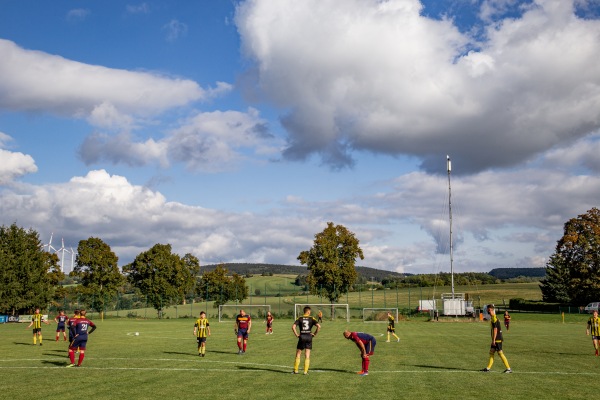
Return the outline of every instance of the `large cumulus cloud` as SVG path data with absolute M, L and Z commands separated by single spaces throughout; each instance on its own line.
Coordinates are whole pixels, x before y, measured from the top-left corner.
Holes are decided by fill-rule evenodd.
M 442 157 L 449 153 L 463 160 L 464 171 L 473 172 L 496 166 L 513 166 L 554 147 L 584 137 L 600 127 L 600 69 L 592 67 L 600 57 L 600 20 L 578 18 L 572 0 L 558 1 L 538 0 L 523 10 L 520 17 L 490 21 L 482 40 L 463 34 L 449 19 L 433 19 L 423 16 L 421 3 L 416 0 L 365 1 L 351 0 L 342 2 L 319 0 L 297 2 L 252 0 L 239 5 L 236 20 L 246 56 L 254 61 L 255 68 L 247 74 L 260 95 L 280 108 L 283 122 L 290 136 L 286 154 L 289 159 L 304 159 L 313 154 L 319 154 L 325 163 L 337 168 L 353 164 L 353 151 L 365 151 L 395 155 L 415 155 L 423 160 L 422 166 L 429 171 L 438 170 Z M 490 10 L 490 3 L 485 1 L 482 17 L 491 18 L 497 11 Z

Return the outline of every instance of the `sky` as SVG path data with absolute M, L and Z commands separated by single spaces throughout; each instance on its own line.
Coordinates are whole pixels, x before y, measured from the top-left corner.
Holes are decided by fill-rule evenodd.
M 66 273 L 71 269 L 70 250 L 89 237 L 99 237 L 110 246 L 123 266 L 157 243 L 171 244 L 173 253 L 196 255 L 202 265 L 233 262 L 299 265 L 298 254 L 311 248 L 315 235 L 332 222 L 353 231 L 365 255 L 358 265 L 403 273 L 451 273 L 450 242 L 453 250 L 452 272 L 487 272 L 494 268 L 544 267 L 563 233 L 564 223 L 600 204 L 600 0 L 302 0 L 202 0 L 193 2 L 100 0 L 66 1 L 0 0 L 0 224 L 35 229 L 43 242 L 60 251 Z M 447 174 L 447 155 L 452 161 L 452 173 Z

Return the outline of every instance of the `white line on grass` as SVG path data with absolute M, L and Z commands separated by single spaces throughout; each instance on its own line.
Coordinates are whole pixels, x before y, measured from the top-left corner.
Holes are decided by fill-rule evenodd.
M 231 372 L 233 369 L 217 368 L 170 368 L 148 367 L 102 367 L 86 366 L 82 369 L 89 370 L 137 370 L 160 371 L 197 371 L 226 372 Z M 369 374 L 423 374 L 468 373 L 483 374 L 479 371 L 468 371 L 464 370 L 460 371 L 435 371 L 415 370 L 397 371 L 370 371 Z M 584 372 L 560 372 L 526 371 L 524 372 L 520 371 L 515 374 L 538 375 L 565 375 L 598 376 L 598 373 Z M 18 366 L 6 367 L 0 366 L 0 370 L 5 369 L 63 369 L 63 366 Z M 315 369 L 310 371 L 312 373 L 354 373 L 350 371 L 332 371 Z M 235 370 L 238 372 L 265 372 L 258 368 L 256 369 L 245 369 Z M 266 366 L 262 364 L 252 364 L 250 365 Z M 284 368 L 291 369 L 289 366 Z
M 180 362 L 184 361 L 205 364 L 209 363 L 258 367 L 257 369 L 242 369 L 236 371 L 250 371 L 262 372 L 260 367 L 279 368 L 283 371 L 291 369 L 289 365 L 281 365 L 254 363 L 227 361 L 203 360 L 187 360 L 164 358 L 143 358 L 135 361 L 155 361 L 159 362 L 164 361 L 170 362 L 175 361 Z M 85 369 L 106 370 L 139 370 L 162 371 L 199 371 L 231 372 L 234 369 L 228 368 L 174 368 L 152 367 L 107 367 L 87 366 L 86 364 Z M 378 374 L 432 374 L 455 373 L 475 373 L 483 376 L 484 374 L 477 370 L 376 370 L 369 373 Z M 541 375 L 565 375 L 598 376 L 600 373 L 586 372 L 544 371 L 515 371 L 514 374 Z M 0 366 L 0 369 L 51 369 L 64 368 L 63 366 Z M 48 361 L 57 360 L 57 358 L 49 359 L 0 359 L 0 362 L 33 361 Z M 94 358 L 90 357 L 85 359 L 89 361 L 95 361 L 106 360 L 115 361 L 132 360 L 127 358 Z M 313 369 L 310 372 L 317 373 L 335 373 L 340 371 Z

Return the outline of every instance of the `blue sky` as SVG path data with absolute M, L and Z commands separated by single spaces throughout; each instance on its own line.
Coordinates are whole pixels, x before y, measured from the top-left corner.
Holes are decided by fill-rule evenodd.
M 156 243 L 170 243 L 177 254 L 193 253 L 202 263 L 239 262 L 298 264 L 296 257 L 331 220 L 355 232 L 366 257 L 360 265 L 400 272 L 423 273 L 449 272 L 446 154 L 451 156 L 455 271 L 486 271 L 498 267 L 544 267 L 567 220 L 600 205 L 600 167 L 600 2 L 596 0 L 469 0 L 441 1 L 391 0 L 221 1 L 0 1 L 0 224 L 16 224 L 37 230 L 45 243 L 53 233 L 53 247 L 76 248 L 79 241 L 94 235 L 108 243 L 124 265 Z

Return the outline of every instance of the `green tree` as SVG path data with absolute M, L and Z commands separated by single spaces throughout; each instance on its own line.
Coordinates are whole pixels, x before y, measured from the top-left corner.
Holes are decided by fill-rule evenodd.
M 31 310 L 36 307 L 45 308 L 52 298 L 54 290 L 53 283 L 56 277 L 60 277 L 60 269 L 57 256 L 44 251 L 37 232 L 31 229 L 26 230 L 13 223 L 10 227 L 0 226 L 0 310 L 13 314 L 23 311 Z
M 329 221 L 326 228 L 320 233 L 316 234 L 313 246 L 310 250 L 301 252 L 297 259 L 308 268 L 309 273 L 307 279 L 312 294 L 320 294 L 324 293 L 331 303 L 335 303 L 343 294 L 347 293 L 356 280 L 358 275 L 355 266 L 356 258 L 364 259 L 362 250 L 359 246 L 359 241 L 354 234 L 342 225 L 335 225 Z
M 197 292 L 199 296 L 205 300 L 214 302 L 214 307 L 216 308 L 221 305 L 225 304 L 230 301 L 240 302 L 248 298 L 249 293 L 249 289 L 243 277 L 235 273 L 231 276 L 228 276 L 228 271 L 223 264 L 219 264 L 213 271 L 205 272 L 197 286 Z
M 600 209 L 593 208 L 587 212 L 565 223 L 563 237 L 557 242 L 555 253 L 551 256 L 546 269 L 546 277 L 540 285 L 544 301 L 567 302 L 574 304 L 586 304 L 591 301 L 597 301 L 600 296 Z
M 87 299 L 89 305 L 103 316 L 106 304 L 117 293 L 118 289 L 125 280 L 118 267 L 118 258 L 108 245 L 99 238 L 90 237 L 86 240 L 81 240 L 78 245 L 74 269 L 71 273 L 71 275 L 81 278 L 82 292 Z
M 123 269 L 130 283 L 146 296 L 147 300 L 157 311 L 160 319 L 164 308 L 182 301 L 189 292 L 193 289 L 195 278 L 199 271 L 198 258 L 188 254 L 183 257 L 173 253 L 170 244 L 155 244 L 152 248 L 145 252 L 140 253 L 131 264 L 126 265 Z

